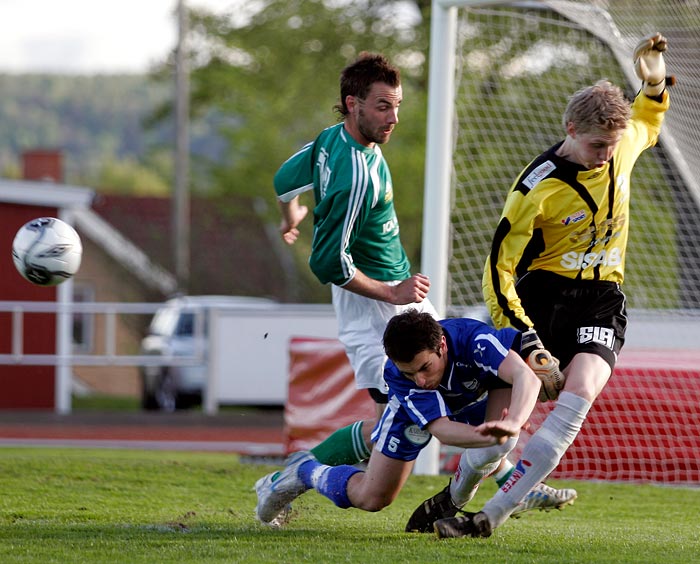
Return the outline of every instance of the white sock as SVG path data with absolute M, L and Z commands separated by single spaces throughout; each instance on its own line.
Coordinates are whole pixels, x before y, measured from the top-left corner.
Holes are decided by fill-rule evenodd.
M 569 392 L 562 392 L 555 407 L 548 415 L 540 428 L 530 439 L 524 449 L 513 473 L 507 481 L 485 505 L 482 510 L 488 517 L 492 528 L 496 528 L 506 521 L 512 512 L 532 488 L 546 477 L 558 464 L 560 460 L 579 432 L 591 405 L 587 400 Z
M 498 466 L 500 462 L 515 446 L 517 442 L 517 437 L 508 439 L 504 444 L 489 447 L 465 449 L 460 458 L 459 464 L 450 487 L 450 492 L 453 502 L 460 508 L 473 498 L 482 479 L 492 473 Z
M 503 467 L 491 477 L 497 482 L 502 479 L 510 473 L 514 466 L 508 459 L 504 459 Z

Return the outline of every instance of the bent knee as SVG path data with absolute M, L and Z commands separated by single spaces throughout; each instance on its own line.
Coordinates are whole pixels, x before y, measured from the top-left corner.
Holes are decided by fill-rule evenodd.
M 360 504 L 355 506 L 365 511 L 372 512 L 376 512 L 380 511 L 391 504 L 394 498 L 388 498 L 384 496 L 369 496 L 362 500 Z

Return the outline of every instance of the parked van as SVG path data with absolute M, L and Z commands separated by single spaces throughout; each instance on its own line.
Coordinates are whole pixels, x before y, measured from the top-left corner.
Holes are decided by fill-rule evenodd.
M 208 332 L 208 314 L 214 308 L 221 310 L 240 309 L 270 309 L 275 307 L 277 302 L 263 298 L 231 296 L 205 295 L 201 296 L 183 296 L 168 300 L 155 314 L 150 324 L 148 335 L 142 340 L 141 354 L 150 355 L 195 357 L 198 351 L 206 358 Z M 140 368 L 141 384 L 141 401 L 143 409 L 171 411 L 196 405 L 201 402 L 206 373 L 206 363 L 202 363 L 194 366 L 144 366 Z

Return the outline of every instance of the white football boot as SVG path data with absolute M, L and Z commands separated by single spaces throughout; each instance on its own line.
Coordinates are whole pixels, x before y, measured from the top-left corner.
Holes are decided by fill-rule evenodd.
M 516 509 L 511 513 L 511 517 L 518 518 L 524 513 L 531 510 L 539 510 L 550 511 L 553 509 L 562 509 L 564 506 L 572 504 L 577 497 L 577 492 L 573 489 L 555 489 L 543 483 L 540 483 L 533 487 Z
M 309 451 L 300 451 L 290 455 L 287 459 L 284 470 L 266 475 L 256 482 L 255 487 L 258 500 L 256 508 L 256 517 L 262 523 L 274 526 L 280 526 L 286 522 L 291 508 L 290 503 L 300 495 L 309 489 L 301 481 L 298 476 L 298 469 L 304 462 L 315 459 Z

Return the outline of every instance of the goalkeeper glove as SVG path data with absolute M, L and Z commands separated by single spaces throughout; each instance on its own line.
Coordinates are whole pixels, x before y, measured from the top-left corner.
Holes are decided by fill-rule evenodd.
M 659 33 L 655 33 L 642 39 L 634 50 L 633 56 L 635 73 L 643 82 L 642 89 L 645 95 L 652 97 L 657 97 L 661 95 L 666 85 L 666 68 L 663 53 L 667 48 L 667 41 L 665 37 Z
M 542 402 L 554 400 L 558 398 L 560 392 L 564 385 L 565 379 L 563 374 L 559 369 L 559 361 L 554 357 L 545 349 L 534 328 L 531 328 L 521 334 L 521 347 L 520 354 L 542 383 L 538 398 Z
M 541 388 L 538 397 L 540 402 L 552 401 L 557 399 L 565 381 L 564 375 L 559 368 L 559 361 L 554 357 L 545 349 L 538 349 L 532 351 L 528 357 L 526 362 L 541 382 Z
M 521 333 L 521 341 L 520 354 L 523 359 L 527 360 L 531 352 L 538 349 L 543 350 L 544 346 L 538 336 L 534 328 L 529 328 L 528 330 Z

